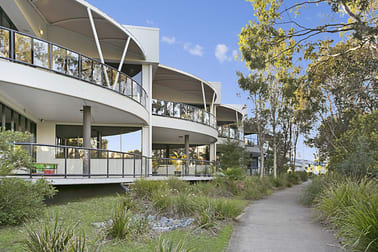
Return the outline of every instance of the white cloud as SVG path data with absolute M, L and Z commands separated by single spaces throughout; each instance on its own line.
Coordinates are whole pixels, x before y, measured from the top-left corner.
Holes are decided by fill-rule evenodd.
M 174 44 L 176 43 L 176 39 L 173 35 L 172 37 L 163 36 L 162 38 L 162 42 L 164 42 L 170 45 Z
M 229 48 L 224 44 L 217 44 L 215 50 L 215 55 L 219 62 L 222 63 L 226 61 L 231 61 L 231 57 L 227 55 Z
M 189 52 L 191 54 L 195 56 L 203 56 L 203 47 L 197 44 L 193 46 L 192 45 L 191 43 L 185 43 L 184 46 L 184 50 Z

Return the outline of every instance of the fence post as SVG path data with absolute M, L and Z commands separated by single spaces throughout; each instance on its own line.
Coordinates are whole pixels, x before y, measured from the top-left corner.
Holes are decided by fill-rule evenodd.
M 133 154 L 133 176 L 135 179 L 136 174 L 135 176 L 136 169 L 136 165 L 135 154 Z
M 122 178 L 124 178 L 124 153 L 122 153 Z
M 67 147 L 64 147 L 64 156 L 65 162 L 64 173 L 64 177 L 67 178 L 67 155 L 68 155 L 67 151 Z
M 32 166 L 29 170 L 30 175 L 29 173 L 30 178 L 32 178 L 33 173 L 32 175 L 33 170 L 32 172 Z M 30 153 L 34 152 L 33 151 L 33 144 L 31 144 L 29 148 L 30 148 Z
M 92 177 L 91 176 L 91 163 L 90 165 L 91 161 L 91 151 L 88 149 L 87 148 L 88 154 L 87 152 L 88 158 L 88 178 Z
M 109 151 L 107 151 L 107 178 L 109 178 Z

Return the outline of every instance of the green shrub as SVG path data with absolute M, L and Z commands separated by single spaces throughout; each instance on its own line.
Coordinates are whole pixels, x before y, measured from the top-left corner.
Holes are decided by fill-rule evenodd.
M 288 185 L 295 185 L 300 183 L 300 179 L 299 174 L 298 176 L 296 172 L 292 173 L 286 175 L 287 177 Z
M 26 234 L 27 236 L 24 242 L 24 247 L 26 251 L 33 252 L 49 251 L 50 252 L 81 252 L 88 251 L 86 239 L 84 232 L 78 232 L 77 229 L 78 223 L 73 224 L 69 225 L 64 225 L 59 221 L 58 214 L 53 221 L 42 222 L 37 224 L 33 226 L 29 224 L 26 227 Z
M 180 193 L 176 196 L 173 196 L 172 198 L 171 207 L 175 213 L 176 213 L 181 216 L 187 216 L 192 215 L 195 210 L 196 210 L 196 206 L 190 194 Z
M 243 210 L 243 206 L 239 204 L 238 200 L 226 199 L 219 198 L 214 200 L 215 210 L 215 215 L 217 219 L 226 219 L 233 218 L 239 215 Z
M 327 178 L 322 191 L 316 199 L 317 203 L 317 207 L 321 212 L 323 217 L 329 221 L 336 229 L 338 233 L 343 239 L 345 244 L 355 250 L 370 251 L 377 251 L 378 243 L 378 187 L 376 181 L 365 179 L 359 180 L 355 180 L 348 178 L 333 178 L 333 180 Z
M 231 180 L 241 180 L 246 176 L 245 172 L 242 168 L 238 167 L 235 167 L 231 168 L 224 169 L 221 171 L 221 175 L 222 173 L 226 179 Z
M 318 176 L 313 178 L 310 184 L 308 184 L 301 196 L 301 200 L 300 198 L 301 203 L 307 206 L 312 206 L 315 202 L 315 200 L 320 194 L 324 188 L 324 184 L 325 184 L 323 177 L 318 177 Z
M 141 179 L 134 182 L 136 183 L 133 186 L 134 191 L 137 197 L 144 199 L 146 199 L 151 200 L 153 192 L 159 191 L 163 190 L 163 191 L 167 189 L 167 183 L 164 181 L 150 181 L 145 179 Z
M 2 178 L 0 181 L 0 225 L 10 224 L 13 225 L 22 223 L 25 219 L 37 217 L 45 206 L 44 201 L 45 197 L 51 198 L 56 192 L 53 186 L 49 184 L 46 180 L 37 180 L 35 183 L 17 178 Z
M 306 182 L 308 179 L 308 173 L 305 171 L 299 171 L 295 172 L 299 177 L 302 182 Z
M 167 180 L 167 182 L 168 188 L 175 191 L 180 192 L 184 192 L 190 189 L 188 188 L 190 187 L 188 183 L 177 178 L 173 177 L 172 177 Z
M 152 206 L 158 211 L 165 211 L 165 210 L 169 209 L 172 204 L 172 198 L 168 193 L 168 191 L 155 191 L 154 193 L 153 191 L 151 202 L 152 200 Z

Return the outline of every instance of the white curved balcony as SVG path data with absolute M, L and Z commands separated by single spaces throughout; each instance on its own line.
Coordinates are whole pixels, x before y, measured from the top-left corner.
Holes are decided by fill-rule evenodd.
M 129 76 L 108 65 L 102 63 L 95 59 L 83 55 L 77 52 L 38 38 L 15 31 L 4 27 L 0 27 L 0 58 L 45 70 L 99 86 L 115 92 L 119 94 L 130 98 L 146 108 L 147 94 L 143 87 Z

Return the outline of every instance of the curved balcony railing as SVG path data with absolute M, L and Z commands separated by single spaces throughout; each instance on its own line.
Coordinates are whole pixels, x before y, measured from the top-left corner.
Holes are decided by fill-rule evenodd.
M 83 55 L 79 53 L 47 41 L 0 26 L 0 58 L 44 69 L 67 76 L 91 83 L 108 89 L 131 98 L 146 108 L 147 95 L 146 92 L 140 84 L 124 73 L 108 65 L 102 63 L 95 59 Z
M 227 138 L 242 141 L 244 141 L 244 132 L 243 128 L 238 128 L 236 124 L 227 124 L 229 125 L 224 125 L 218 126 L 218 137 Z
M 197 107 L 185 104 L 167 101 L 162 100 L 158 99 L 152 99 L 152 114 L 155 115 L 187 120 L 207 125 L 215 129 L 216 129 L 216 119 L 214 115 L 204 110 Z

